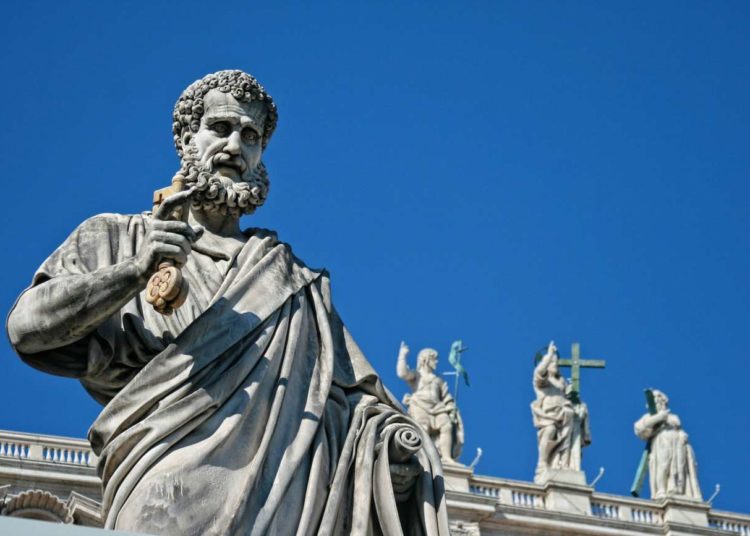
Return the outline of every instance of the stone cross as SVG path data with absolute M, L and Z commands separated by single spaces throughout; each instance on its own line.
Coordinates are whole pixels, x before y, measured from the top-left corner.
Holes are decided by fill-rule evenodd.
M 605 368 L 606 360 L 581 359 L 580 354 L 580 344 L 576 342 L 572 344 L 571 351 L 572 359 L 559 359 L 559 367 L 571 367 L 571 398 L 574 403 L 580 403 L 580 368 Z

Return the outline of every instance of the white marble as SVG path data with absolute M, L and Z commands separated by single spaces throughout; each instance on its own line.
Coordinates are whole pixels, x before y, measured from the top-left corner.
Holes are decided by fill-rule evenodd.
M 635 434 L 644 441 L 650 441 L 649 464 L 649 477 L 651 497 L 655 499 L 661 499 L 669 497 L 684 497 L 689 499 L 702 500 L 697 474 L 697 464 L 693 450 L 689 442 L 687 433 L 683 430 L 680 418 L 668 408 L 669 399 L 662 391 L 653 390 L 657 413 L 655 415 L 645 414 L 634 424 Z
M 464 432 L 462 419 L 446 381 L 437 374 L 438 352 L 430 348 L 422 349 L 417 356 L 417 369 L 410 369 L 407 360 L 409 348 L 402 340 L 397 360 L 397 375 L 409 385 L 411 393 L 404 396 L 403 401 L 408 408 L 409 415 L 428 433 L 437 446 L 443 463 L 457 463 L 464 441 Z
M 556 346 L 551 341 L 545 354 L 536 366 L 533 375 L 533 385 L 536 397 L 531 406 L 534 426 L 537 430 L 538 450 L 538 461 L 535 473 L 535 481 L 540 482 L 543 475 L 549 471 L 566 470 L 580 471 L 581 465 L 582 448 L 592 442 L 588 425 L 588 408 L 583 402 L 573 403 L 568 396 L 570 387 L 569 383 L 560 373 L 558 352 Z M 549 479 L 549 473 L 545 478 Z

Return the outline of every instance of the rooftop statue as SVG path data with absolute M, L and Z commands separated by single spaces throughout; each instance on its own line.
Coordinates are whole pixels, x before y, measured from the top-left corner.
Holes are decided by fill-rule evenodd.
M 416 370 L 409 368 L 407 361 L 409 348 L 403 341 L 400 347 L 397 364 L 397 375 L 408 383 L 412 394 L 405 394 L 403 401 L 408 407 L 409 415 L 426 430 L 437 446 L 443 462 L 455 463 L 460 455 L 464 440 L 463 423 L 446 381 L 434 373 L 437 366 L 438 352 L 430 348 L 423 349 L 418 353 Z
M 533 383 L 536 399 L 531 405 L 533 422 L 537 430 L 538 448 L 538 462 L 535 474 L 535 481 L 539 482 L 545 479 L 545 473 L 550 470 L 581 470 L 581 449 L 591 443 L 587 407 L 571 389 L 571 385 L 560 373 L 560 359 L 554 342 L 550 342 L 545 353 L 539 361 L 534 370 Z
M 307 268 L 272 231 L 256 228 L 240 229 L 240 217 L 264 205 L 270 182 L 261 158 L 277 124 L 277 109 L 271 97 L 253 77 L 241 71 L 219 71 L 194 82 L 180 95 L 173 112 L 173 135 L 181 166 L 171 190 L 157 192 L 154 212 L 133 215 L 103 214 L 84 221 L 38 269 L 29 288 L 20 295 L 9 316 L 7 328 L 12 345 L 26 363 L 49 373 L 76 378 L 104 408 L 89 430 L 89 439 L 100 460 L 99 471 L 103 481 L 103 511 L 107 527 L 140 533 L 197 535 L 378 534 L 449 535 L 439 455 L 420 427 L 401 410 L 348 332 L 332 304 L 328 273 Z
M 641 439 L 649 442 L 648 453 L 648 469 L 651 495 L 651 499 L 662 499 L 668 496 L 681 496 L 691 499 L 702 500 L 697 474 L 697 465 L 692 447 L 688 441 L 688 435 L 682 428 L 680 418 L 670 411 L 668 405 L 669 399 L 662 391 L 652 389 L 654 411 L 643 415 L 634 425 L 636 435 Z

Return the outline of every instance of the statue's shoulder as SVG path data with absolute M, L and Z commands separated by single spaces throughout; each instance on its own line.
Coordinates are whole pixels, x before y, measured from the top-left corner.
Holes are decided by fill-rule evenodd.
M 143 225 L 144 220 L 149 217 L 150 213 L 138 214 L 117 214 L 113 212 L 105 212 L 83 220 L 78 227 L 80 229 L 94 229 L 98 228 L 109 229 L 115 227 L 119 228 L 123 227 L 127 228 L 133 225 Z
M 137 227 L 143 227 L 148 214 L 142 214 L 128 215 L 113 213 L 102 213 L 91 217 L 83 221 L 77 228 L 77 232 L 98 232 L 127 231 Z
M 327 277 L 329 276 L 328 272 L 323 268 L 316 268 L 308 266 L 302 259 L 295 255 L 291 244 L 280 239 L 277 232 L 271 229 L 259 228 L 248 228 L 242 232 L 247 236 L 266 241 L 270 247 L 281 247 L 287 250 L 294 263 L 300 267 L 310 271 L 323 274 Z

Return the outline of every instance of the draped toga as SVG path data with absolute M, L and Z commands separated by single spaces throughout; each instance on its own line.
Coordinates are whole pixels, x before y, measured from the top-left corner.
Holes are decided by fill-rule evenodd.
M 398 431 L 415 425 L 389 393 L 348 332 L 331 303 L 328 273 L 307 268 L 271 231 L 252 229 L 245 231 L 247 242 L 231 254 L 205 249 L 198 240 L 182 271 L 191 288 L 186 303 L 170 317 L 155 313 L 141 292 L 85 338 L 61 348 L 21 357 L 32 366 L 56 374 L 78 378 L 90 394 L 105 406 L 88 433 L 92 448 L 100 459 L 98 468 L 103 484 L 103 511 L 106 527 L 155 534 L 204 535 L 266 534 L 449 535 L 440 460 L 433 445 L 421 430 L 423 448 L 415 455 L 422 472 L 409 499 L 398 503 L 392 487 L 388 449 Z M 55 277 L 90 273 L 133 257 L 144 238 L 149 214 L 130 216 L 107 214 L 88 219 L 46 260 L 34 276 L 32 287 Z

